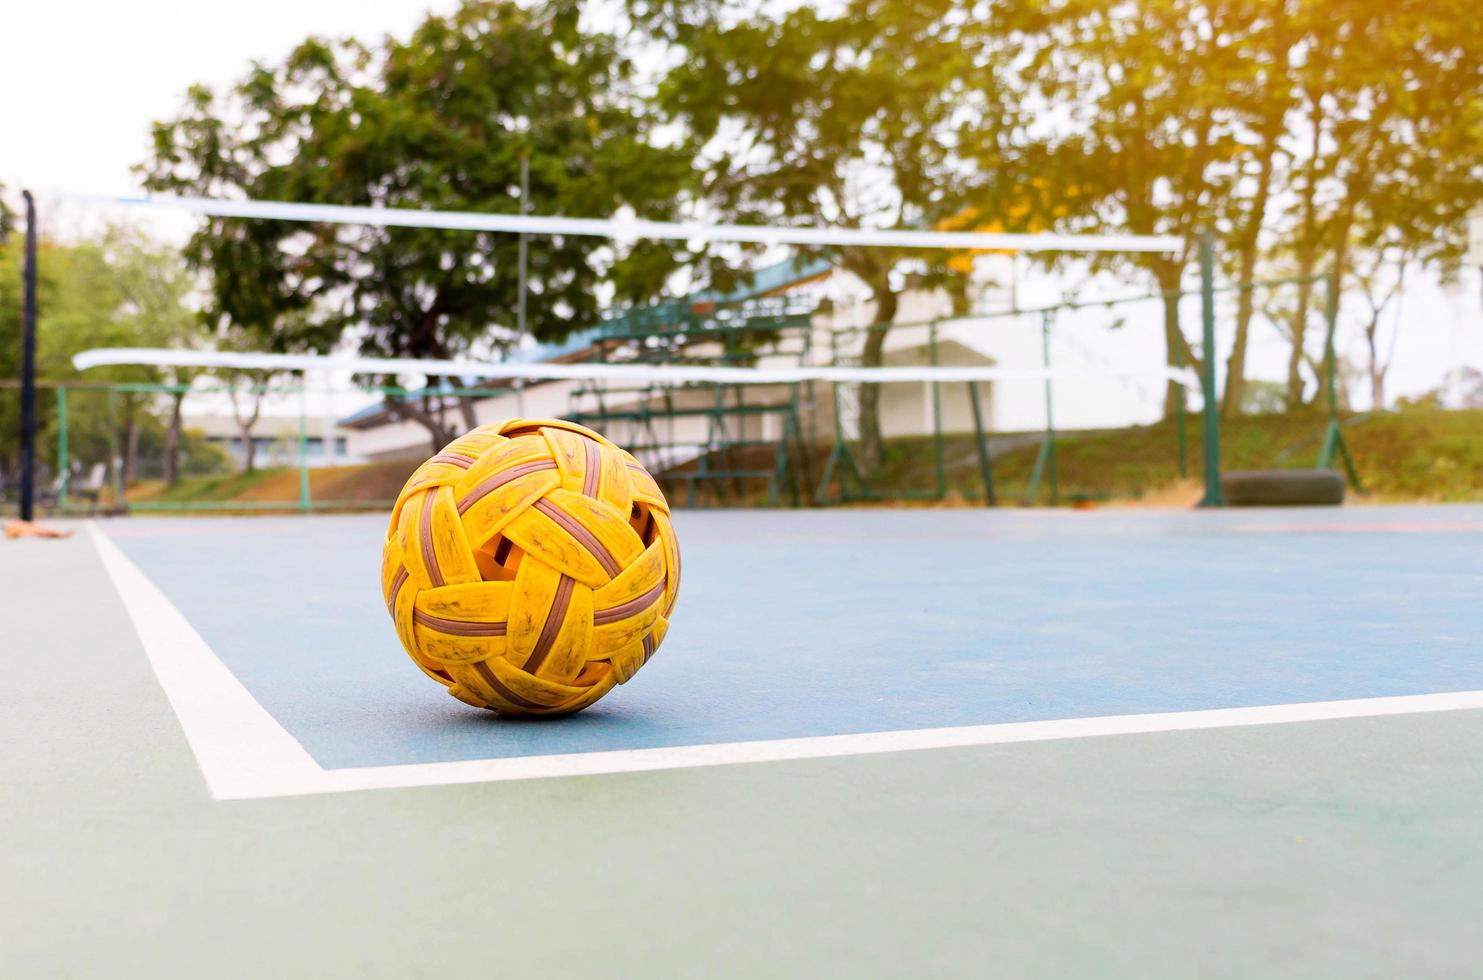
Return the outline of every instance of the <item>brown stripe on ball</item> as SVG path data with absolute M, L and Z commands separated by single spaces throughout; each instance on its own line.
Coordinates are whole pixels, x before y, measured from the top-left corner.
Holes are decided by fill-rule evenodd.
M 662 579 L 660 583 L 644 594 L 621 604 L 596 611 L 593 619 L 594 625 L 605 625 L 639 613 L 654 604 L 664 592 L 666 581 Z
M 474 669 L 487 684 L 500 696 L 516 706 L 530 710 L 541 710 L 548 707 L 522 697 L 503 684 L 485 662 L 478 661 L 473 664 Z
M 523 668 L 529 673 L 536 673 L 552 649 L 564 623 L 569 606 L 575 580 L 566 575 L 562 575 L 559 582 L 547 617 L 534 649 Z
M 476 637 L 485 636 L 494 637 L 507 635 L 508 622 L 469 621 L 449 619 L 432 615 L 419 610 L 414 610 L 413 618 L 416 623 L 449 635 Z
M 409 577 L 408 570 L 404 566 L 399 568 L 391 584 L 386 601 L 388 611 L 395 615 L 395 603 L 401 589 Z
M 621 571 L 621 567 L 602 543 L 581 523 L 544 498 L 535 503 L 535 508 L 565 530 L 583 546 L 599 562 L 610 577 L 616 577 Z
M 601 474 L 601 460 L 600 449 L 596 443 L 589 441 L 584 441 L 585 457 L 585 469 L 582 495 L 595 498 Z
M 470 490 L 458 503 L 458 511 L 460 516 L 485 496 L 502 486 L 515 480 L 538 472 L 556 469 L 556 464 L 550 460 L 535 460 L 493 475 Z
M 437 491 L 436 487 L 426 491 L 420 523 L 420 542 L 425 565 L 433 587 L 439 587 L 445 585 L 438 563 L 432 535 L 432 518 L 434 501 Z

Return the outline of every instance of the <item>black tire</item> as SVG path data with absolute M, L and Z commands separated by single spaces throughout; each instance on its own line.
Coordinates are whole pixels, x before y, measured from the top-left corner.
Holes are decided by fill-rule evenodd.
M 1291 470 L 1269 470 L 1235 471 L 1224 473 L 1221 478 L 1221 489 L 1226 502 L 1232 506 L 1332 506 L 1343 504 L 1346 486 L 1343 473 L 1330 469 L 1295 469 Z

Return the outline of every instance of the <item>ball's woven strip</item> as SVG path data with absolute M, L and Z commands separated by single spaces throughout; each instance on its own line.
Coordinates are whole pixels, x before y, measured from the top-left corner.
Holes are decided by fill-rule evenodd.
M 514 419 L 478 428 L 451 443 L 416 470 L 398 497 L 383 550 L 382 589 L 401 642 L 417 666 L 464 702 L 510 714 L 560 714 L 582 709 L 628 679 L 653 656 L 666 632 L 679 585 L 679 553 L 664 496 L 651 476 L 632 456 L 591 430 L 564 421 Z

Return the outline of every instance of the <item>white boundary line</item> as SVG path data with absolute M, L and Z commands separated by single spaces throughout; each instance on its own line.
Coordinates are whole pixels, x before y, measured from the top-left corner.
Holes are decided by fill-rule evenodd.
M 315 763 L 304 748 L 256 701 L 179 612 L 94 523 L 89 531 L 191 746 L 212 797 L 219 800 L 259 798 L 376 789 L 624 773 L 749 763 L 786 761 L 920 750 L 1389 716 L 1483 708 L 1483 690 L 1220 709 L 1083 718 L 554 755 L 326 770 Z
M 292 371 L 334 370 L 362 374 L 416 374 L 469 378 L 517 378 L 541 380 L 606 380 L 661 383 L 780 384 L 810 381 L 852 383 L 989 382 L 1007 380 L 1076 380 L 1092 377 L 1154 377 L 1174 381 L 1190 389 L 1199 386 L 1199 376 L 1190 368 L 1155 367 L 1146 369 L 1088 372 L 1084 370 L 1032 368 L 1016 369 L 988 366 L 905 367 L 852 367 L 809 365 L 795 367 L 743 368 L 687 365 L 526 362 L 490 362 L 409 358 L 381 358 L 346 355 L 286 354 L 152 348 L 97 348 L 74 354 L 73 365 L 79 370 L 108 365 L 136 365 L 214 367 Z
M 72 195 L 73 199 L 110 206 L 164 207 L 205 215 L 305 222 L 598 237 L 622 240 L 646 239 L 808 245 L 842 245 L 923 248 L 1099 252 L 1178 252 L 1184 243 L 1178 236 L 1036 234 L 764 226 L 665 222 L 636 219 L 600 219 L 445 211 L 173 196 L 107 197 Z
M 213 797 L 219 799 L 285 795 L 283 786 L 310 785 L 324 771 L 300 744 L 252 696 L 178 610 L 94 522 L 88 522 L 89 534 L 134 626 L 141 643 L 181 725 Z

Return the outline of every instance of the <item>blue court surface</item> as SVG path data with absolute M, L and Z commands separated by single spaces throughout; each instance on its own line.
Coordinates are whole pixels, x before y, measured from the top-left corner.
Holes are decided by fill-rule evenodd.
M 677 513 L 685 573 L 669 634 L 651 664 L 586 712 L 564 719 L 516 722 L 461 704 L 418 671 L 400 649 L 378 588 L 382 517 L 134 519 L 81 524 L 70 540 L 0 542 L 0 601 L 11 641 L 0 663 L 0 774 L 0 975 L 23 977 L 793 976 L 1456 977 L 1480 975 L 1483 909 L 1483 506 L 1245 511 L 835 510 Z
M 382 521 L 372 518 L 147 521 L 107 528 L 105 532 L 183 614 L 259 703 L 325 768 L 379 766 L 1395 696 L 1483 689 L 1482 527 L 1475 509 L 1326 513 L 984 513 L 963 510 L 681 514 L 677 522 L 686 556 L 683 593 L 663 652 L 633 681 L 584 713 L 554 723 L 504 720 L 454 701 L 412 667 L 396 641 L 377 584 Z

